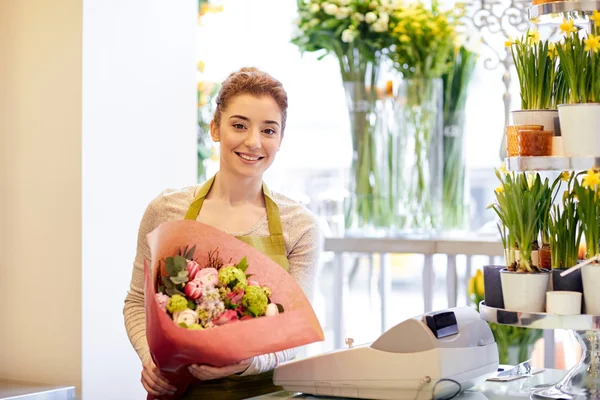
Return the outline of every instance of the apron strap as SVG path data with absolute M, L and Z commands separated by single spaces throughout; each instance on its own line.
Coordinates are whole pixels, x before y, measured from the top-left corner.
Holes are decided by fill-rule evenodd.
M 271 191 L 270 191 L 267 186 L 263 181 L 263 191 L 265 202 L 267 216 L 270 235 L 283 235 L 283 231 L 280 216 L 279 209 L 272 197 Z M 214 182 L 216 174 L 208 180 L 205 184 L 203 184 L 187 211 L 185 217 L 186 220 L 196 220 L 199 214 L 205 198 L 210 190 Z

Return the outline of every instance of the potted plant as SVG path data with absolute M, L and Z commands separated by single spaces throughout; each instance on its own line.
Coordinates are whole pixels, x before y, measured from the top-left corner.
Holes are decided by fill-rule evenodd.
M 540 33 L 536 30 L 529 30 L 521 38 L 514 41 L 510 40 L 506 43 L 510 47 L 517 74 L 520 88 L 521 110 L 516 110 L 512 112 L 513 121 L 514 125 L 542 125 L 544 130 L 559 134 L 556 129 L 558 118 L 557 105 L 563 102 L 566 88 L 564 82 L 563 75 L 558 66 L 558 59 L 555 45 L 547 41 L 540 41 Z
M 560 61 L 560 67 L 564 75 L 568 91 L 565 103 L 558 106 L 560 124 L 565 156 L 596 156 L 600 155 L 600 105 L 600 36 L 600 28 L 596 26 L 591 34 L 579 35 L 573 20 L 564 20 L 560 27 L 565 36 L 560 44 L 556 46 Z M 591 18 L 600 23 L 600 13 L 596 10 Z
M 599 222 L 600 214 L 600 172 L 590 169 L 583 177 L 581 184 L 575 178 L 573 186 L 573 193 L 577 197 L 579 216 L 586 245 L 586 258 L 589 259 L 600 254 L 600 226 Z M 600 272 L 600 264 L 596 262 L 586 265 L 581 268 L 582 275 L 584 299 L 586 312 L 593 315 L 600 315 Z
M 554 291 L 570 291 L 583 293 L 583 290 L 580 270 L 575 271 L 564 277 L 560 276 L 565 270 L 577 264 L 578 258 L 579 246 L 583 232 L 581 228 L 579 206 L 576 196 L 572 191 L 573 184 L 576 180 L 576 174 L 563 173 L 561 176 L 563 180 L 567 180 L 568 184 L 567 189 L 564 194 L 561 206 L 554 204 L 550 213 L 548 229 L 550 234 L 550 241 L 552 269 L 552 287 Z
M 502 186 L 496 190 L 496 203 L 491 206 L 497 214 L 509 233 L 510 239 L 514 238 L 518 248 L 519 255 L 514 268 L 510 266 L 501 271 L 501 282 L 505 309 L 516 311 L 543 312 L 545 308 L 545 294 L 547 290 L 549 281 L 549 271 L 540 269 L 532 261 L 533 242 L 537 237 L 539 230 L 540 213 L 539 208 L 544 198 L 551 191 L 547 178 L 542 182 L 539 174 L 532 175 L 508 173 L 504 174 L 496 172 Z M 508 245 L 513 243 L 508 241 Z

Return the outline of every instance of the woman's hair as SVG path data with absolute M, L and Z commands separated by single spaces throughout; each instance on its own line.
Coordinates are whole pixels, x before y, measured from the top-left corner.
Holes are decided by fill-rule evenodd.
M 216 100 L 217 105 L 213 119 L 216 126 L 219 126 L 223 110 L 225 110 L 231 99 L 237 95 L 248 94 L 255 96 L 271 96 L 280 108 L 282 119 L 281 133 L 285 130 L 288 103 L 287 94 L 280 82 L 272 77 L 268 74 L 256 68 L 246 67 L 230 74 L 223 83 Z

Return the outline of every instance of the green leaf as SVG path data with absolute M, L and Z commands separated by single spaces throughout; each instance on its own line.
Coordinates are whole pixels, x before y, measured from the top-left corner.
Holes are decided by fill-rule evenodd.
M 194 310 L 196 310 L 197 305 L 196 304 L 194 300 L 188 299 L 188 303 L 187 308 Z
M 187 329 L 188 327 L 186 323 L 182 322 L 178 324 L 180 327 Z
M 246 277 L 247 279 L 255 275 L 253 274 L 246 274 Z
M 178 272 L 177 276 L 173 276 L 170 280 L 175 284 L 177 285 L 182 284 L 188 282 L 189 278 L 188 277 L 188 272 L 187 270 L 183 270 Z
M 283 313 L 284 312 L 284 308 L 281 304 L 277 303 L 276 304 L 276 305 L 278 309 L 279 313 Z
M 195 245 L 187 251 L 184 256 L 187 260 L 191 260 L 193 259 L 196 248 L 196 245 Z
M 165 289 L 165 286 L 164 285 L 160 285 L 158 288 L 158 292 L 160 293 L 164 293 Z
M 245 257 L 235 266 L 243 272 L 245 272 L 248 267 L 247 258 Z
M 180 290 L 175 287 L 170 287 L 166 288 L 166 293 L 170 296 L 176 295 L 176 294 L 180 295 L 185 296 L 185 293 L 181 292 Z

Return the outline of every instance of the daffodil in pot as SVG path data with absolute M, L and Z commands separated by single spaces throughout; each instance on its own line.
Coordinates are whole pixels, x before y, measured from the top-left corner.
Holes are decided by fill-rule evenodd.
M 582 237 L 583 231 L 581 227 L 579 204 L 577 197 L 573 191 L 573 186 L 576 181 L 576 176 L 574 173 L 564 172 L 560 177 L 568 182 L 567 189 L 563 192 L 562 204 L 553 204 L 551 209 L 548 227 L 551 251 L 552 281 L 552 289 L 555 291 L 569 291 L 583 293 L 581 274 L 580 270 L 575 271 L 564 277 L 560 275 L 567 269 L 576 265 L 578 260 L 579 245 Z
M 394 69 L 401 75 L 395 99 L 396 131 L 402 145 L 395 153 L 402 163 L 398 165 L 402 175 L 402 186 L 395 212 L 400 216 L 397 220 L 397 228 L 401 231 L 432 231 L 440 229 L 442 225 L 443 151 L 443 85 L 442 76 L 449 71 L 451 64 L 449 60 L 455 48 L 456 28 L 461 11 L 443 10 L 438 2 L 434 0 L 430 6 L 421 1 L 413 2 L 391 14 L 391 20 L 393 43 L 387 55 L 393 64 Z
M 518 247 L 518 260 L 506 269 L 501 271 L 501 277 L 504 305 L 507 310 L 530 312 L 543 312 L 545 308 L 545 295 L 549 282 L 549 271 L 540 269 L 534 262 L 536 257 L 532 257 L 533 250 L 533 243 L 537 241 L 537 237 L 539 233 L 540 213 L 539 208 L 544 198 L 551 189 L 547 178 L 543 182 L 539 174 L 531 175 L 510 173 L 504 174 L 497 172 L 502 189 L 495 191 L 496 201 L 492 206 L 509 234 L 504 238 L 506 245 L 511 246 L 513 237 Z
M 600 172 L 590 168 L 583 176 L 581 184 L 574 179 L 573 194 L 577 197 L 579 216 L 586 246 L 586 259 L 600 255 Z M 600 315 L 600 263 L 596 262 L 583 266 L 581 270 L 584 298 L 586 313 L 594 315 Z
M 379 89 L 382 58 L 392 42 L 390 16 L 400 5 L 390 0 L 363 1 L 359 0 L 297 0 L 298 15 L 297 30 L 292 41 L 303 52 L 320 52 L 321 58 L 330 54 L 336 57 L 344 88 L 349 113 L 352 149 L 351 168 L 345 214 L 346 233 L 383 235 L 392 224 L 393 214 L 390 204 L 390 178 L 391 174 L 388 132 L 382 129 L 383 123 L 381 98 Z
M 543 125 L 543 131 L 550 132 L 558 138 L 553 141 L 552 155 L 560 155 L 562 150 L 558 136 L 560 132 L 556 127 L 558 126 L 558 116 L 557 105 L 563 102 L 566 90 L 563 75 L 559 68 L 556 47 L 552 42 L 540 40 L 540 33 L 536 29 L 527 31 L 521 38 L 515 40 L 509 39 L 506 44 L 510 48 L 518 77 L 521 103 L 521 109 L 512 111 L 513 125 Z
M 600 20 L 600 14 L 597 10 L 590 18 L 593 22 L 591 32 L 587 33 L 579 32 L 574 25 L 574 21 L 565 19 L 559 27 L 565 36 L 556 47 L 560 61 L 560 67 L 564 75 L 568 93 L 565 103 L 558 106 L 560 125 L 562 135 L 565 156 L 600 156 L 600 150 L 600 88 L 600 29 L 596 25 Z

